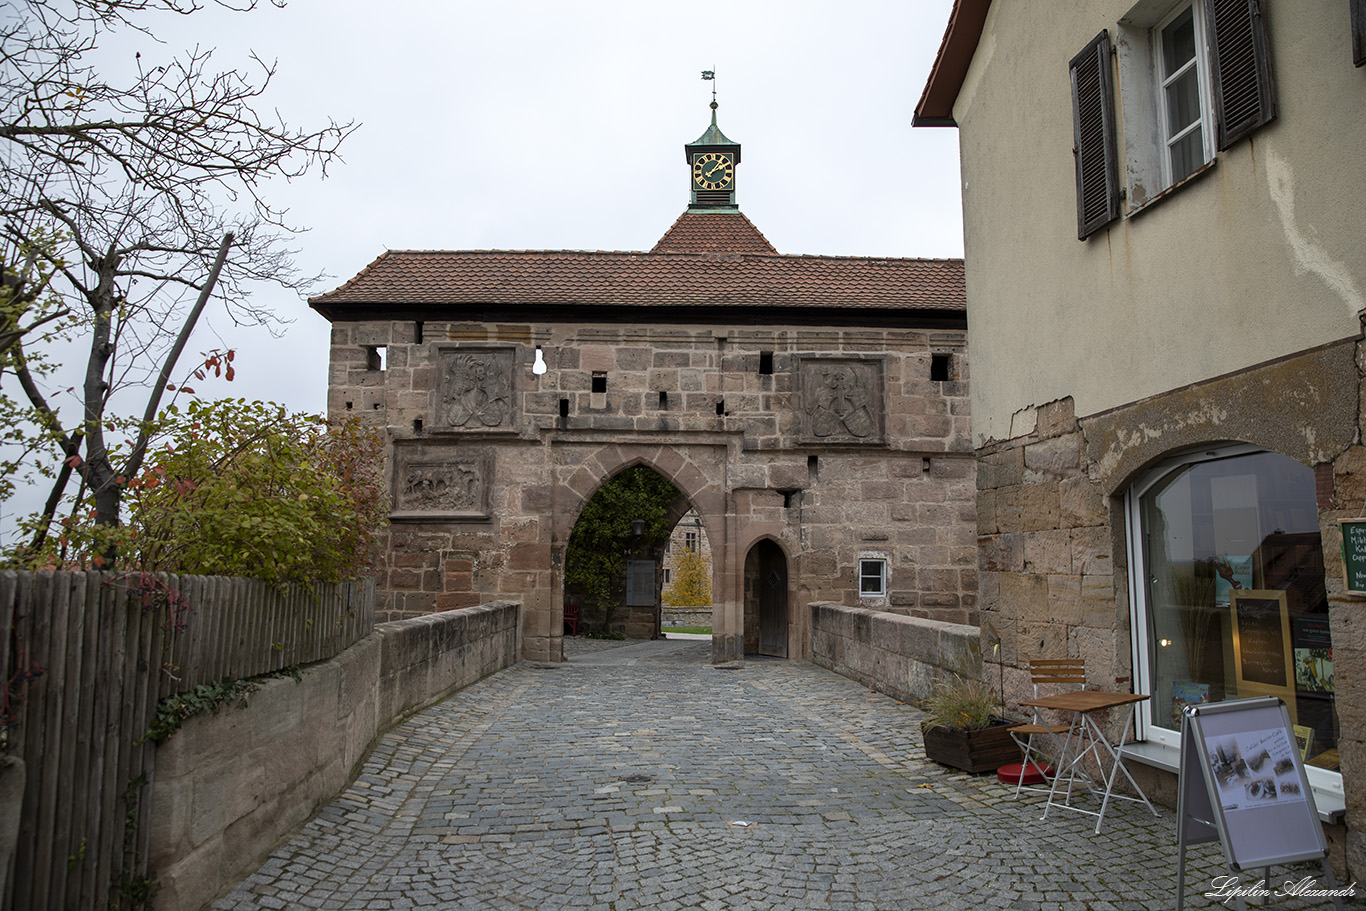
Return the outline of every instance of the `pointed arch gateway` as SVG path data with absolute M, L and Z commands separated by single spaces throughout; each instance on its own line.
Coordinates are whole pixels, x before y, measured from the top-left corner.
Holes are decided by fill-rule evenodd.
M 607 481 L 632 468 L 647 468 L 672 483 L 678 494 L 667 510 L 665 522 L 670 529 L 691 508 L 696 510 L 712 549 L 712 654 L 715 662 L 733 661 L 742 657 L 741 607 L 735 594 L 739 585 L 732 582 L 736 561 L 728 552 L 727 498 L 724 492 L 725 453 L 717 447 L 656 447 L 613 445 L 592 447 L 590 452 L 577 446 L 557 448 L 559 465 L 554 493 L 552 562 L 556 570 L 558 595 L 546 632 L 553 641 L 552 654 L 563 654 L 560 642 L 563 632 L 559 618 L 564 602 L 568 543 L 585 506 Z M 656 564 L 651 634 L 659 635 L 661 574 Z M 632 630 L 641 635 L 643 622 L 638 616 Z

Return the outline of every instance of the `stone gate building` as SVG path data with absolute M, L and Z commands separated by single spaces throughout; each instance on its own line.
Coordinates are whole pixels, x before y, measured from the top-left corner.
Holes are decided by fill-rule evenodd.
M 727 662 L 750 652 L 801 658 L 809 651 L 806 604 L 829 600 L 963 623 L 976 623 L 975 467 L 969 425 L 962 261 L 779 255 L 735 204 L 740 147 L 717 129 L 714 107 L 711 128 L 686 148 L 690 206 L 649 252 L 507 251 L 388 251 L 341 287 L 310 301 L 332 324 L 328 413 L 357 415 L 386 434 L 393 513 L 377 575 L 385 618 L 397 619 L 505 597 L 525 603 L 524 657 L 552 661 L 562 658 L 563 554 L 582 506 L 606 479 L 633 465 L 646 464 L 672 481 L 680 492 L 673 519 L 695 507 L 713 552 L 713 659 Z

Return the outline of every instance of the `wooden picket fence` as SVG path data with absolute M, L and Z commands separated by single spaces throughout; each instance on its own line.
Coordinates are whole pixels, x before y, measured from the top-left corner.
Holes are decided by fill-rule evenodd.
M 16 851 L 4 892 L 3 909 L 140 908 L 146 880 L 147 786 L 154 780 L 154 745 L 143 740 L 160 699 L 223 680 L 258 676 L 330 658 L 369 633 L 374 626 L 374 587 L 369 579 L 337 585 L 274 587 L 256 580 L 217 577 L 67 572 L 50 573 L 4 572 L 0 574 L 0 637 L 5 686 L 0 753 L 24 760 L 26 774 Z

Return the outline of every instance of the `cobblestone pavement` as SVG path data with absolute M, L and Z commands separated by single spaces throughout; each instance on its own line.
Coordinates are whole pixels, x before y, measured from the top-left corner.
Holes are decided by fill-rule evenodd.
M 213 908 L 218 909 L 613 909 L 850 909 L 1167 909 L 1175 906 L 1174 814 L 1125 803 L 1110 810 L 1099 838 L 1086 817 L 1056 811 L 1042 824 L 1038 797 L 1018 801 L 992 776 L 967 776 L 924 759 L 917 710 L 810 664 L 760 659 L 727 669 L 710 667 L 708 642 L 590 643 L 575 640 L 565 666 L 521 664 L 460 692 L 383 736 L 357 781 Z M 1218 901 L 1200 896 L 1222 869 L 1217 845 L 1194 847 L 1187 908 L 1218 908 Z M 1332 907 L 1325 900 L 1273 899 L 1272 908 Z

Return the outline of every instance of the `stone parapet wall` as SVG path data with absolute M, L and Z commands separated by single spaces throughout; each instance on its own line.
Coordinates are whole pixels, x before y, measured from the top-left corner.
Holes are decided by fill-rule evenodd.
M 280 841 L 350 783 L 379 735 L 410 714 L 518 660 L 522 610 L 516 603 L 495 603 L 384 625 L 337 657 L 303 668 L 298 681 L 285 677 L 267 681 L 245 707 L 231 706 L 190 718 L 157 752 L 147 823 L 149 868 L 162 884 L 154 906 L 161 911 L 196 911 L 261 864 Z
M 976 679 L 983 671 L 978 627 L 895 615 L 879 611 L 827 603 L 810 604 L 812 635 L 812 662 L 900 700 L 920 705 L 940 685 L 960 676 Z

